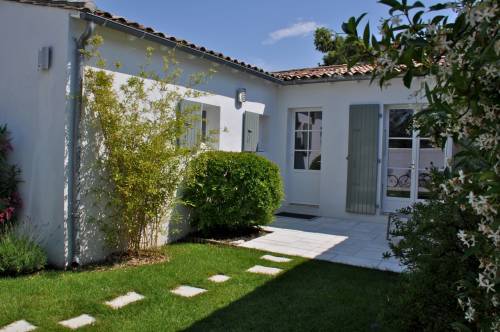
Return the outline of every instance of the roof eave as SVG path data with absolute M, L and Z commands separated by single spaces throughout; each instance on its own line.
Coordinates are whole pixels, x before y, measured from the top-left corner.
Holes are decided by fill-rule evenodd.
M 284 84 L 283 80 L 277 78 L 264 73 L 224 59 L 214 55 L 190 47 L 171 40 L 170 39 L 161 37 L 149 32 L 123 24 L 117 22 L 88 12 L 80 12 L 79 17 L 84 20 L 93 22 L 101 26 L 105 27 L 129 34 L 141 39 L 148 40 L 165 46 L 174 48 L 195 56 L 206 59 L 213 62 L 230 67 L 235 69 L 258 77 L 280 85 Z
M 299 85 L 317 83 L 328 83 L 337 82 L 354 81 L 358 81 L 371 80 L 373 76 L 369 75 L 362 75 L 356 76 L 336 76 L 324 78 L 308 79 L 301 79 L 283 80 L 283 85 Z

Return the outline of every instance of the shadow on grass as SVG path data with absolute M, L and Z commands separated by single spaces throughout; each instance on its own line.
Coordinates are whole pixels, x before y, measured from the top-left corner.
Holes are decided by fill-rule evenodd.
M 345 265 L 318 261 L 308 261 L 274 278 L 263 276 L 254 276 L 258 278 L 270 278 L 270 281 L 247 295 L 223 308 L 216 311 L 207 317 L 196 322 L 184 331 L 382 331 L 376 318 L 380 312 L 388 293 L 392 291 L 398 277 L 396 274 L 353 267 Z

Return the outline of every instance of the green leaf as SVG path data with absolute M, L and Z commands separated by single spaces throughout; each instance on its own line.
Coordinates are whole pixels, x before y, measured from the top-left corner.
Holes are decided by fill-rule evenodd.
M 371 38 L 371 43 L 373 48 L 377 51 L 379 51 L 380 50 L 379 43 L 376 38 L 376 37 L 372 35 Z
M 355 20 L 356 26 L 357 26 L 361 20 L 362 20 L 364 16 L 366 16 L 367 13 L 366 12 L 362 14 L 356 19 L 356 22 Z
M 455 322 L 451 324 L 451 327 L 455 330 L 461 332 L 472 332 L 472 330 L 463 324 L 459 322 Z
M 419 11 L 413 16 L 412 22 L 416 25 L 419 21 L 421 17 L 424 13 L 424 11 Z
M 432 19 L 431 24 L 437 24 L 446 17 L 442 15 L 437 15 L 439 16 L 436 16 Z
M 425 6 L 421 1 L 417 1 L 410 7 L 415 8 L 425 8 Z
M 425 89 L 426 97 L 429 102 L 429 103 L 433 103 L 433 97 L 429 86 L 427 82 L 425 82 Z
M 413 72 L 412 69 L 409 69 L 406 73 L 403 78 L 403 82 L 405 86 L 405 87 L 410 88 L 413 76 Z
M 364 30 L 363 37 L 364 44 L 368 47 L 370 43 L 370 30 L 369 23 L 367 23 Z
M 430 6 L 429 9 L 431 11 L 437 11 L 445 9 L 449 7 L 450 2 L 445 2 L 447 3 L 440 3 Z

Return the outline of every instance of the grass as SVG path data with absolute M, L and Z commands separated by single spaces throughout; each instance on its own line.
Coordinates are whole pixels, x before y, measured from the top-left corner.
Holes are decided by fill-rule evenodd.
M 98 319 L 96 325 L 80 329 L 86 331 L 300 331 L 308 330 L 323 331 L 369 331 L 377 316 L 386 294 L 390 291 L 398 278 L 395 274 L 294 257 L 293 261 L 288 263 L 274 263 L 261 260 L 262 252 L 248 249 L 202 244 L 187 244 L 183 243 L 164 247 L 170 258 L 168 262 L 151 265 L 118 269 L 75 272 L 48 271 L 33 276 L 16 278 L 0 278 L 0 327 L 17 320 L 24 319 L 39 327 L 38 331 L 56 331 L 63 330 L 56 322 L 87 313 Z M 134 290 L 147 298 L 118 310 L 111 309 L 101 303 Z M 208 289 L 206 293 L 193 298 L 184 298 L 173 295 L 168 291 L 182 283 Z M 256 264 L 284 268 L 284 272 L 276 277 L 256 275 L 244 271 Z M 206 279 L 217 272 L 233 277 L 223 284 L 213 284 Z

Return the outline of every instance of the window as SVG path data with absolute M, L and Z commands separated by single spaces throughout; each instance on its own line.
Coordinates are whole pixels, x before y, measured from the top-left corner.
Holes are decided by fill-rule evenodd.
M 312 112 L 295 112 L 294 125 L 294 169 L 303 170 L 321 170 L 321 149 L 322 127 L 322 112 L 318 111 Z

